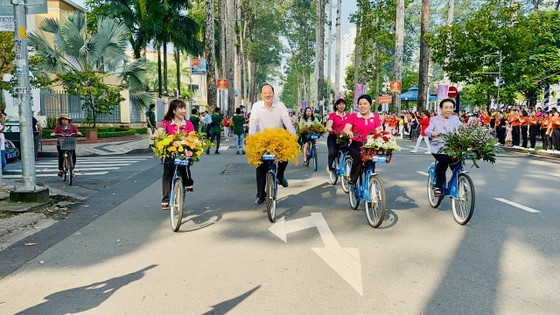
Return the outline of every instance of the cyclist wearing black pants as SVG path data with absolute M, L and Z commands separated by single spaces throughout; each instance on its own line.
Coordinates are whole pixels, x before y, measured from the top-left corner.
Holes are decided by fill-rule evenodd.
M 455 102 L 451 99 L 445 99 L 440 102 L 439 106 L 442 114 L 431 118 L 429 125 L 425 132 L 430 139 L 431 149 L 432 154 L 437 161 L 435 170 L 436 172 L 436 188 L 434 191 L 435 196 L 442 196 L 442 188 L 445 182 L 445 174 L 450 162 L 449 157 L 445 154 L 438 153 L 438 151 L 446 145 L 446 141 L 442 135 L 455 132 L 462 124 L 457 115 L 453 115 L 453 111 L 455 107 Z
M 346 101 L 343 99 L 339 99 L 334 103 L 336 111 L 330 114 L 327 121 L 326 125 L 326 129 L 329 133 L 327 138 L 328 156 L 328 170 L 332 172 L 332 165 L 335 158 L 338 152 L 337 137 L 344 128 L 348 117 L 348 113 L 346 113 Z
M 71 123 L 71 118 L 66 114 L 61 114 L 58 120 L 58 124 L 55 128 L 51 136 L 54 137 L 58 135 L 68 135 L 68 136 L 76 134 L 76 135 L 80 136 L 82 135 L 74 124 Z M 63 163 L 64 155 L 60 148 L 60 138 L 57 142 L 58 160 L 58 176 L 62 176 L 63 172 Z M 75 150 L 71 150 L 72 154 L 72 162 L 74 166 L 74 170 L 73 170 L 71 175 L 75 178 L 76 154 Z

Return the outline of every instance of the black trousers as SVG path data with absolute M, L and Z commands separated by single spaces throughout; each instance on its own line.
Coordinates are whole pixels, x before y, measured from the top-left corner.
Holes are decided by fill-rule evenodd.
M 543 144 L 542 148 L 543 150 L 547 150 L 550 149 L 551 142 L 550 144 L 549 138 L 546 134 L 547 129 L 541 129 L 540 131 Z
M 522 147 L 527 148 L 528 140 L 528 126 L 521 126 L 520 128 L 522 143 Z
M 163 195 L 162 199 L 162 203 L 168 203 L 170 199 L 170 195 L 172 180 L 174 175 L 175 169 L 175 164 L 171 161 L 165 161 L 163 164 L 162 187 L 162 191 Z M 190 168 L 185 166 L 178 166 L 178 169 L 183 180 L 184 186 L 193 186 L 194 182 L 191 175 Z
M 536 125 L 531 125 L 529 128 L 529 132 L 530 146 L 531 148 L 535 148 L 536 144 L 536 140 L 539 129 L 540 128 Z
M 352 157 L 352 166 L 350 174 L 350 181 L 356 184 L 359 177 L 361 171 L 362 173 L 362 167 L 361 156 L 360 151 L 363 144 L 362 142 L 354 141 L 350 145 L 348 154 Z M 375 163 L 373 163 L 373 171 L 375 171 Z
M 220 151 L 219 150 L 221 137 L 221 132 L 212 132 L 210 135 L 210 141 L 216 144 L 215 151 L 216 152 Z M 207 151 L 208 153 L 210 149 L 207 149 Z
M 268 162 L 264 162 L 259 166 L 258 166 L 256 170 L 257 192 L 257 198 L 265 199 L 266 195 L 265 189 L 266 181 L 266 174 L 269 170 L 269 166 Z M 284 174 L 286 167 L 287 169 L 288 162 L 278 162 L 278 166 L 276 174 L 277 180 L 280 181 L 284 178 Z
M 432 154 L 436 160 L 437 161 L 435 170 L 436 174 L 436 187 L 442 189 L 445 183 L 446 179 L 446 172 L 449 167 L 449 158 L 447 155 L 443 154 L 436 154 L 432 153 Z
M 499 143 L 503 145 L 505 144 L 505 140 L 506 132 L 505 128 L 501 127 L 497 127 L 496 130 L 498 141 Z
M 338 146 L 336 142 L 337 136 L 338 135 L 333 134 L 329 134 L 327 138 L 328 156 L 328 164 L 329 170 L 333 170 L 332 169 L 333 162 L 337 155 L 338 151 Z
M 63 163 L 64 155 L 62 150 L 61 152 L 60 146 L 57 145 L 58 157 L 58 170 L 62 170 L 63 168 Z M 70 150 L 67 152 L 71 152 L 72 154 L 72 159 L 74 167 L 75 170 L 76 164 L 76 154 L 75 150 Z
M 520 142 L 520 126 L 513 126 L 512 129 L 512 145 L 515 146 L 519 146 Z
M 551 137 L 551 139 L 554 151 L 555 150 L 560 150 L 560 129 L 553 129 Z

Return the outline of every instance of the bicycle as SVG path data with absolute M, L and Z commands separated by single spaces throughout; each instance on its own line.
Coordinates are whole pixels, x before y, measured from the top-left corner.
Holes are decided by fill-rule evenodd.
M 78 134 L 57 134 L 54 136 L 59 138 L 59 144 L 60 150 L 63 155 L 62 181 L 67 181 L 70 186 L 72 185 L 73 181 L 74 168 L 73 155 L 75 151 L 76 147 L 77 139 Z
M 264 154 L 262 157 L 263 162 L 268 163 L 268 170 L 266 175 L 265 184 L 265 191 L 266 195 L 265 199 L 268 218 L 270 222 L 274 223 L 276 218 L 277 195 L 278 185 L 276 175 L 277 166 L 276 161 L 276 156 L 272 154 Z
M 329 171 L 329 180 L 330 184 L 335 185 L 337 184 L 339 177 L 340 179 L 342 188 L 345 193 L 349 193 L 349 187 L 348 183 L 352 162 L 352 157 L 348 155 L 348 144 L 347 147 L 339 149 L 335 158 L 331 166 L 332 170 Z
M 441 189 L 442 194 L 440 196 L 436 196 L 435 192 L 436 186 L 436 174 L 435 170 L 437 161 L 431 164 L 428 170 L 427 192 L 428 196 L 428 200 L 431 207 L 435 208 L 439 207 L 443 198 L 447 195 L 451 196 L 451 201 L 453 217 L 456 222 L 461 225 L 464 225 L 468 223 L 472 217 L 475 205 L 475 193 L 473 181 L 468 174 L 468 172 L 463 169 L 464 160 L 463 159 L 452 165 L 453 171 L 448 183 L 444 182 L 445 187 Z
M 320 136 L 319 134 L 307 134 L 307 140 L 310 144 L 309 148 L 307 152 L 307 162 L 306 166 L 308 166 L 310 160 L 313 159 L 314 169 L 314 171 L 317 171 L 318 167 L 318 158 L 317 154 L 316 141 Z
M 369 158 L 363 157 L 362 160 L 362 172 L 360 172 L 357 182 L 353 185 L 350 185 L 349 198 L 350 206 L 355 210 L 358 208 L 362 198 L 365 202 L 366 217 L 369 225 L 375 228 L 380 226 L 384 219 L 386 208 L 386 202 L 384 186 L 379 176 L 374 170 L 375 163 L 389 163 L 391 159 L 391 153 L 385 154 L 381 153 L 377 153 Z
M 186 186 L 184 185 L 183 180 L 178 167 L 180 166 L 184 166 L 188 168 L 193 164 L 193 160 L 189 158 L 185 159 L 181 159 L 175 158 L 173 161 L 175 168 L 174 174 L 172 179 L 170 201 L 169 203 L 170 207 L 170 217 L 171 227 L 174 232 L 178 231 L 180 227 L 182 222 L 185 194 L 186 190 Z

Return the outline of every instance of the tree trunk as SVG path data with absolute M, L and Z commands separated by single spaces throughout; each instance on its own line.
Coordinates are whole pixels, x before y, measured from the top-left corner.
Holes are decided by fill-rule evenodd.
M 341 49 L 341 10 L 342 0 L 338 0 L 337 6 L 336 29 L 336 43 L 335 66 L 335 97 L 339 96 L 341 90 L 340 81 L 340 76 L 341 71 L 340 67 Z
M 215 53 L 214 30 L 214 0 L 205 0 L 205 11 L 206 15 L 205 30 L 205 51 L 207 63 L 207 73 L 206 77 L 207 81 L 207 108 L 211 108 L 216 106 L 217 102 L 216 72 L 215 63 Z
M 421 15 L 421 36 L 420 45 L 419 68 L 418 100 L 418 111 L 423 111 L 427 103 L 428 80 L 429 62 L 429 49 L 424 39 L 424 37 L 428 34 L 430 21 L 429 0 L 422 0 Z
M 236 24 L 235 5 L 235 0 L 228 0 L 227 13 L 227 24 L 226 22 L 227 28 L 227 46 L 227 76 L 228 96 L 228 100 L 227 109 L 226 113 L 231 116 L 233 113 L 236 106 L 235 101 L 235 96 L 234 92 L 235 88 L 235 43 L 234 45 L 235 34 L 234 25 Z
M 354 90 L 357 83 L 361 83 L 362 81 L 360 68 L 361 64 L 361 56 L 362 52 L 361 41 L 361 26 L 362 22 L 361 21 L 363 12 L 362 11 L 361 6 L 358 6 L 357 13 L 358 11 L 358 17 L 356 25 L 357 31 L 356 30 L 355 49 L 354 72 Z M 356 108 L 357 104 L 354 103 L 352 99 L 352 108 Z M 356 94 L 353 98 L 356 99 Z
M 405 0 L 397 0 L 396 18 L 395 39 L 395 49 L 393 71 L 393 81 L 398 82 L 402 82 L 402 72 L 404 49 L 404 22 Z M 392 111 L 401 112 L 401 91 L 393 93 L 393 106 Z
M 162 71 L 161 58 L 161 54 L 160 49 L 161 51 L 161 45 L 159 45 L 157 49 L 157 53 L 158 71 L 158 97 L 160 97 L 161 99 L 162 93 L 162 88 L 163 90 L 162 83 Z
M 169 95 L 168 82 L 168 73 L 167 54 L 167 42 L 164 42 L 163 45 L 163 86 L 164 86 L 163 90 L 165 91 L 165 95 Z
M 181 98 L 181 74 L 180 55 L 180 51 L 176 50 L 175 51 L 175 55 L 176 68 L 176 72 L 177 92 L 177 98 Z
M 318 62 L 317 85 L 317 100 L 316 109 L 319 109 L 320 102 L 323 101 L 324 103 L 324 63 L 325 59 L 324 55 L 325 31 L 325 0 L 318 0 L 316 4 L 319 6 L 318 25 L 318 44 L 317 48 L 318 54 Z

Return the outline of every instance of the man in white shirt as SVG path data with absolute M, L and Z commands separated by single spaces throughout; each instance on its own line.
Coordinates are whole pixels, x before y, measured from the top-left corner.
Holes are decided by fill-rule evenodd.
M 249 123 L 249 136 L 262 131 L 266 128 L 286 128 L 292 135 L 296 133 L 294 126 L 293 126 L 286 107 L 282 102 L 274 101 L 274 88 L 269 84 L 264 84 L 261 89 L 261 93 L 262 101 L 254 102 L 251 112 Z M 257 195 L 256 204 L 263 204 L 266 196 L 265 189 L 265 180 L 268 169 L 268 164 L 264 163 L 256 168 Z M 288 162 L 278 162 L 277 178 L 278 182 L 284 187 L 288 187 L 288 182 L 284 177 L 284 173 L 287 166 Z

